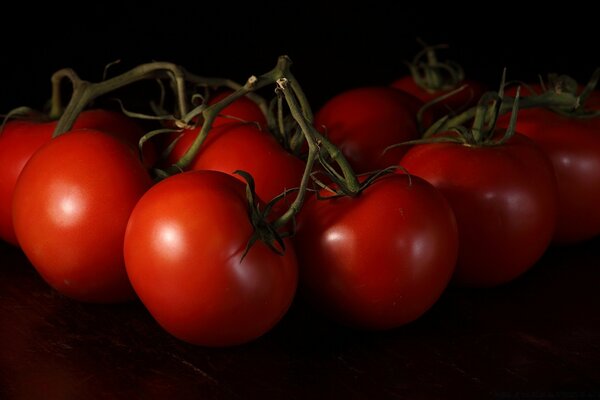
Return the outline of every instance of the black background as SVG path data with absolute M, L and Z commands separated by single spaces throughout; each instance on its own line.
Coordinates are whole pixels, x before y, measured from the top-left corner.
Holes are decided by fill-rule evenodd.
M 40 108 L 50 96 L 50 75 L 62 67 L 72 67 L 84 80 L 99 81 L 105 65 L 118 59 L 122 62 L 111 70 L 114 75 L 138 64 L 156 60 L 175 62 L 200 75 L 228 77 L 242 82 L 251 75 L 266 72 L 273 67 L 279 54 L 288 54 L 294 62 L 293 70 L 315 108 L 342 89 L 369 84 L 388 84 L 395 78 L 408 72 L 403 61 L 409 60 L 421 49 L 417 36 L 431 44 L 447 43 L 451 48 L 439 54 L 462 64 L 468 76 L 496 87 L 505 66 L 510 80 L 534 80 L 541 74 L 552 72 L 569 74 L 580 81 L 586 81 L 600 64 L 595 13 L 585 6 L 570 2 L 559 6 L 524 10 L 518 5 L 500 2 L 466 6 L 440 6 L 423 0 L 416 5 L 405 2 L 320 3 L 304 2 L 244 2 L 239 5 L 228 1 L 184 3 L 170 2 L 138 4 L 83 3 L 66 6 L 57 3 L 36 5 L 20 3 L 4 11 L 0 31 L 3 55 L 0 59 L 1 113 L 22 105 Z

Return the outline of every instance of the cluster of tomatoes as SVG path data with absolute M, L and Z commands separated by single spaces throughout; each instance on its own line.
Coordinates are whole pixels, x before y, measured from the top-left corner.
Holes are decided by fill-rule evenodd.
M 231 90 L 207 90 L 189 100 L 195 111 L 169 119 L 170 112 L 155 117 L 166 122 L 149 134 L 135 119 L 120 112 L 88 108 L 76 114 L 66 132 L 60 132 L 58 121 L 38 116 L 6 120 L 0 135 L 0 238 L 21 248 L 43 279 L 57 291 L 75 300 L 91 302 L 120 302 L 138 298 L 165 330 L 184 341 L 207 346 L 228 346 L 252 341 L 267 332 L 285 315 L 296 296 L 304 296 L 315 308 L 345 325 L 365 329 L 388 329 L 405 325 L 425 314 L 450 284 L 487 288 L 512 281 L 534 265 L 550 245 L 575 243 L 600 235 L 600 118 L 594 118 L 600 105 L 600 95 L 590 87 L 572 86 L 564 76 L 549 87 L 529 86 L 521 92 L 526 109 L 518 111 L 519 96 L 514 92 L 484 94 L 482 85 L 466 80 L 459 72 L 437 76 L 434 63 L 425 75 L 414 74 L 387 85 L 348 89 L 327 101 L 313 116 L 297 82 L 285 67 L 281 75 L 265 74 L 257 82 L 278 83 L 272 103 L 245 96 L 256 86 L 256 78 Z M 451 123 L 469 121 L 470 127 Z

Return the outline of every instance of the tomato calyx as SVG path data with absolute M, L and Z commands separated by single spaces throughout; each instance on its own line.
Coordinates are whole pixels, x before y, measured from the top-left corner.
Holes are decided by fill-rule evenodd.
M 253 233 L 250 238 L 242 255 L 240 262 L 244 259 L 251 247 L 258 241 L 262 242 L 278 255 L 283 255 L 285 251 L 285 244 L 283 238 L 290 235 L 289 233 L 279 233 L 274 225 L 267 219 L 272 207 L 279 197 L 271 201 L 261 210 L 257 195 L 256 196 L 255 185 L 252 175 L 245 171 L 237 170 L 233 172 L 243 177 L 246 182 L 246 197 L 248 206 L 250 222 L 253 228 Z
M 532 95 L 518 99 L 504 94 L 504 89 L 506 85 L 506 68 L 503 74 L 498 92 L 486 92 L 480 99 L 477 105 L 455 116 L 447 115 L 434 122 L 423 135 L 422 139 L 418 139 L 404 144 L 411 144 L 424 143 L 423 140 L 433 137 L 439 137 L 440 133 L 451 131 L 460 131 L 466 145 L 485 145 L 486 139 L 493 135 L 490 129 L 484 128 L 494 126 L 499 116 L 511 112 L 515 113 L 515 103 L 518 102 L 518 109 L 541 107 L 559 107 L 563 109 L 576 109 L 580 103 L 580 97 L 571 93 L 547 91 L 543 93 Z M 464 125 L 473 120 L 473 129 L 469 132 L 465 132 Z M 489 144 L 499 144 L 492 140 Z M 491 104 L 485 106 L 486 102 Z
M 554 73 L 548 75 L 548 82 L 547 86 L 542 79 L 540 82 L 543 93 L 547 93 L 556 95 L 567 94 L 578 99 L 577 104 L 573 107 L 567 107 L 559 105 L 547 107 L 554 112 L 568 117 L 579 118 L 592 118 L 600 116 L 600 110 L 592 110 L 587 108 L 587 101 L 592 93 L 596 88 L 600 79 L 600 68 L 597 68 L 584 88 L 580 91 L 580 87 L 575 79 L 567 75 L 561 75 Z M 530 89 L 531 94 L 536 92 L 532 89 Z
M 440 62 L 437 57 L 435 51 L 438 49 L 448 48 L 448 46 L 443 44 L 439 45 L 428 45 L 421 40 L 418 40 L 424 48 L 414 57 L 413 61 L 406 63 L 415 82 L 418 86 L 431 93 L 456 89 L 464 80 L 465 76 L 464 71 L 460 65 L 454 61 L 448 60 L 444 62 Z

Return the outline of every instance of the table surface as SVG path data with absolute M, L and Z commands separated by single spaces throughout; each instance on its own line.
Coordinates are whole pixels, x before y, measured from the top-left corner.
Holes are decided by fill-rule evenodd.
M 236 347 L 216 349 L 189 345 L 171 336 L 159 327 L 139 302 L 116 305 L 99 305 L 76 302 L 62 296 L 46 285 L 19 250 L 2 243 L 0 249 L 0 399 L 398 399 L 600 399 L 600 238 L 576 246 L 551 248 L 529 272 L 515 281 L 494 289 L 465 289 L 450 287 L 432 309 L 412 324 L 385 332 L 356 331 L 331 323 L 298 299 L 276 328 L 254 342 Z

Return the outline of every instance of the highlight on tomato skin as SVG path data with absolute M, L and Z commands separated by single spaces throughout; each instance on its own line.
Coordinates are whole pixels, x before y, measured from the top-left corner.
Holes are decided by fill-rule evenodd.
M 27 162 L 40 147 L 51 140 L 56 126 L 56 120 L 35 120 L 13 119 L 6 122 L 0 133 L 0 182 L 0 239 L 18 247 L 17 239 L 14 232 L 11 209 L 13 193 L 19 175 Z M 96 129 L 110 134 L 121 139 L 137 152 L 138 141 L 144 133 L 140 125 L 134 120 L 118 112 L 101 109 L 88 109 L 79 114 L 71 130 L 84 129 Z M 150 144 L 144 147 L 144 159 L 148 168 L 156 159 L 156 149 Z
M 355 197 L 345 196 L 320 200 L 314 195 L 308 199 L 298 217 L 298 230 L 293 239 L 296 246 L 300 270 L 300 295 L 318 311 L 335 321 L 352 328 L 372 330 L 384 330 L 400 327 L 418 319 L 436 303 L 448 285 L 455 268 L 458 246 L 458 237 L 456 221 L 449 204 L 437 189 L 421 178 L 400 173 L 393 173 L 380 178 Z M 325 196 L 330 194 L 324 190 L 321 194 Z
M 283 255 L 277 254 L 262 241 L 256 241 L 242 259 L 253 229 L 249 219 L 245 185 L 230 175 L 222 172 L 205 170 L 184 172 L 165 179 L 153 186 L 139 201 L 130 216 L 124 240 L 124 251 L 127 274 L 138 296 L 150 313 L 165 330 L 174 336 L 189 343 L 210 347 L 234 346 L 252 341 L 267 333 L 283 318 L 291 304 L 296 292 L 298 274 L 295 251 L 289 239 L 284 239 L 285 249 Z
M 79 301 L 101 303 L 116 303 L 134 299 L 135 295 L 126 274 L 123 256 L 123 241 L 126 225 L 131 211 L 142 194 L 153 184 L 146 169 L 141 163 L 136 152 L 122 141 L 101 131 L 87 129 L 70 131 L 51 140 L 34 153 L 19 176 L 15 188 L 12 205 L 12 214 L 15 233 L 21 248 L 35 269 L 48 284 L 63 295 Z

